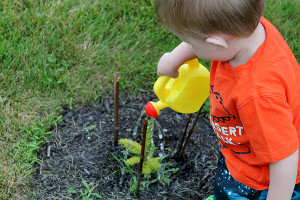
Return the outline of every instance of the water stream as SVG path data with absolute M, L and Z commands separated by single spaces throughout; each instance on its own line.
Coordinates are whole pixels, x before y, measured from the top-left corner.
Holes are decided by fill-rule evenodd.
M 143 115 L 146 113 L 144 107 L 143 107 L 137 120 L 135 127 L 134 126 L 133 136 L 136 136 L 137 134 L 138 127 L 139 127 L 141 123 L 140 124 Z

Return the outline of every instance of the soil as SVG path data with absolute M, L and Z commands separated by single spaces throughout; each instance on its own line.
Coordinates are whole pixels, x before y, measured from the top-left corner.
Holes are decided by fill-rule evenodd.
M 154 124 L 153 135 L 155 145 L 159 147 L 156 153 L 162 153 L 169 156 L 162 161 L 174 163 L 173 168 L 180 168 L 176 173 L 171 174 L 170 183 L 164 186 L 159 183 L 153 183 L 147 188 L 141 190 L 139 196 L 130 193 L 129 188 L 133 181 L 132 176 L 128 173 L 122 174 L 120 170 L 122 167 L 112 155 L 113 154 L 122 159 L 124 148 L 120 146 L 114 147 L 114 125 L 113 98 L 107 97 L 92 105 L 81 105 L 71 110 L 65 109 L 62 115 L 62 122 L 58 124 L 48 142 L 39 153 L 40 163 L 36 166 L 35 183 L 35 199 L 83 199 L 84 193 L 92 199 L 98 198 L 90 193 L 99 193 L 104 199 L 139 199 L 156 200 L 204 199 L 212 194 L 213 185 L 217 162 L 219 155 L 218 142 L 206 116 L 201 115 L 180 161 L 173 159 L 177 150 L 190 115 L 178 113 L 168 108 L 162 110 L 157 120 L 160 126 Z M 148 100 L 158 100 L 150 94 L 141 94 L 134 96 L 122 94 L 119 100 L 119 138 L 129 138 L 140 143 L 142 135 L 142 122 L 146 115 L 142 111 Z M 190 119 L 196 118 L 195 112 Z M 91 188 L 90 192 L 84 182 Z M 133 134 L 137 126 L 137 134 Z M 189 124 L 190 128 L 193 120 Z

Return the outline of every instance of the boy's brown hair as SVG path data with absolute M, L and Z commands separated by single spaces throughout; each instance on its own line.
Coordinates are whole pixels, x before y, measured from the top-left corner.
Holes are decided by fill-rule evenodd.
M 209 34 L 213 34 L 220 33 L 235 36 L 246 37 L 252 34 L 256 28 L 262 15 L 264 8 L 264 0 L 155 0 L 155 5 L 156 11 L 161 22 L 165 27 L 174 32 L 181 34 L 187 32 L 198 38 L 204 38 Z

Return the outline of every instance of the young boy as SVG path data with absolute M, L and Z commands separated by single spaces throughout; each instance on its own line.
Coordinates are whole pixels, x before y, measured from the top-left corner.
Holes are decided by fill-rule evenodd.
M 219 140 L 221 155 L 219 162 L 215 181 L 214 198 L 222 200 L 229 199 L 276 199 L 280 200 L 299 199 L 300 191 L 299 155 L 300 115 L 300 71 L 298 63 L 290 49 L 274 26 L 262 16 L 264 8 L 264 0 L 155 0 L 155 7 L 160 20 L 163 25 L 183 41 L 172 52 L 166 53 L 160 58 L 157 71 L 158 75 L 166 75 L 172 77 L 178 77 L 178 67 L 187 61 L 197 57 L 203 59 L 212 61 L 210 75 L 211 124 Z

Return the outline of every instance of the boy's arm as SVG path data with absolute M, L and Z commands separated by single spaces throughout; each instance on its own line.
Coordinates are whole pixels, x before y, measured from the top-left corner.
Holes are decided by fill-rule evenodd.
M 160 76 L 165 75 L 174 78 L 178 77 L 178 68 L 187 61 L 188 61 L 197 57 L 191 45 L 185 42 L 183 42 L 177 46 L 172 52 L 166 53 L 161 57 L 158 63 L 157 70 L 157 74 Z
M 296 181 L 298 165 L 299 155 L 299 148 L 297 151 L 290 156 L 284 159 L 277 162 L 273 163 L 270 164 L 270 184 L 268 193 L 267 200 L 273 200 L 277 199 L 284 200 L 290 200 L 293 192 Z

